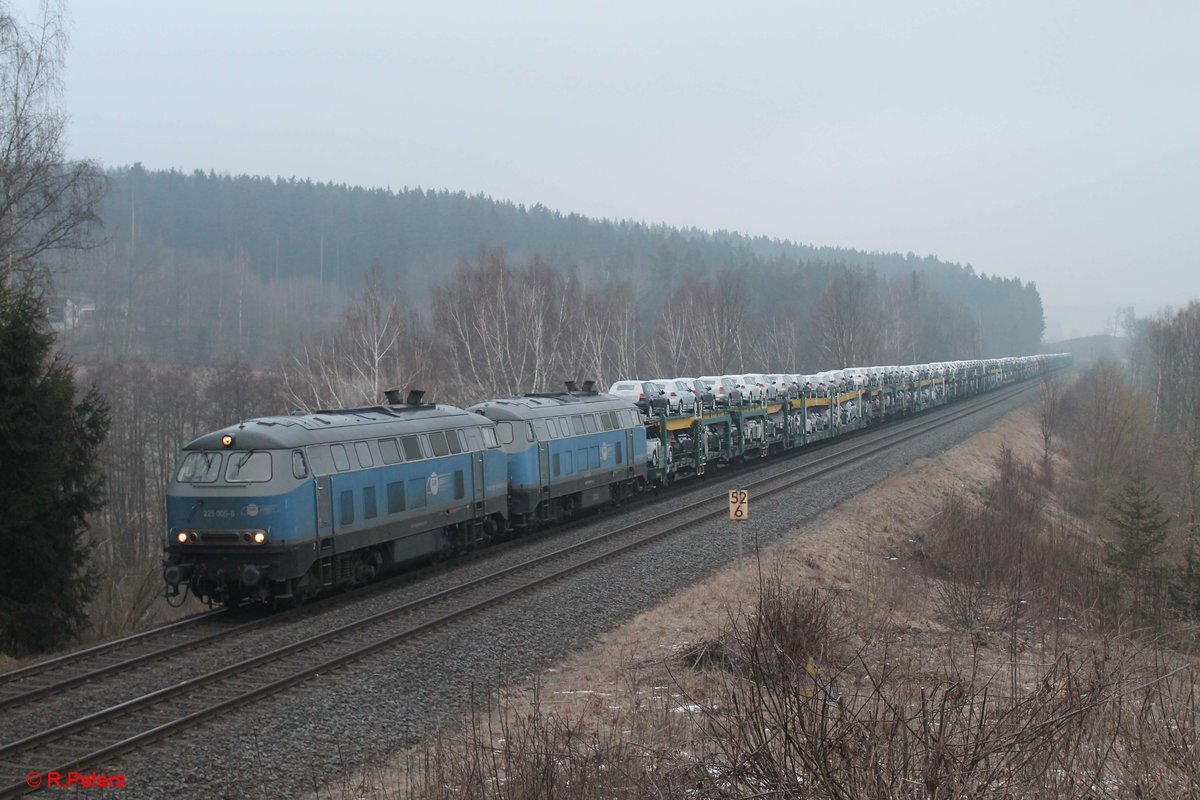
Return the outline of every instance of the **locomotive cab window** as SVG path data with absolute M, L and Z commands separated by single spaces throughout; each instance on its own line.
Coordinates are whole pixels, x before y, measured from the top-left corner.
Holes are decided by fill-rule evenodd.
M 512 423 L 507 421 L 502 421 L 497 424 L 496 428 L 499 436 L 499 440 L 501 444 L 512 444 L 514 440 L 514 433 Z
M 350 464 L 347 453 L 344 446 L 340 444 L 333 444 L 330 449 L 335 467 L 338 471 L 346 471 L 350 469 Z
M 373 460 L 371 452 L 367 442 L 363 441 L 358 441 L 354 446 L 358 461 L 361 467 L 366 468 L 373 466 Z
M 460 430 L 450 430 L 446 432 L 446 439 L 450 454 L 456 454 L 460 453 L 464 450 L 460 438 Z
M 479 428 L 473 427 L 465 430 L 468 448 L 471 452 L 484 450 L 483 443 L 483 438 Z
M 594 414 L 583 415 L 583 419 L 585 426 L 586 433 L 597 433 L 597 424 Z
M 297 479 L 305 479 L 308 475 L 308 470 L 303 451 L 295 449 L 292 453 L 292 466 L 293 476 Z
M 261 482 L 270 481 L 272 474 L 270 453 L 262 451 L 231 452 L 225 475 L 226 482 L 234 483 Z
M 210 483 L 216 481 L 220 473 L 221 461 L 221 454 L 213 452 L 189 452 L 181 460 L 176 476 L 176 480 L 181 483 Z
M 446 439 L 445 433 L 441 431 L 436 431 L 428 434 L 428 437 L 434 456 L 439 457 L 448 455 L 449 451 Z
M 308 460 L 314 475 L 321 476 L 330 474 L 334 471 L 330 453 L 330 449 L 328 445 L 315 445 L 307 448 Z
M 483 428 L 484 440 L 488 448 L 494 448 L 499 447 L 499 443 L 496 437 L 496 433 L 494 429 L 489 427 L 490 428 Z
M 571 418 L 573 428 L 576 435 L 581 435 L 585 433 L 584 423 L 581 416 L 576 415 Z

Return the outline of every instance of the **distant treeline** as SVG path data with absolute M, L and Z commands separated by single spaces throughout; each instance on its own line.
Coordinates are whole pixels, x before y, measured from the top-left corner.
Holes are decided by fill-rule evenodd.
M 75 265 L 63 287 L 97 302 L 97 317 L 107 317 L 111 343 L 104 349 L 151 355 L 136 344 L 140 335 L 173 357 L 207 363 L 243 356 L 256 363 L 287 350 L 286 340 L 335 318 L 375 264 L 403 291 L 408 307 L 426 307 L 453 268 L 478 261 L 484 251 L 505 253 L 510 264 L 537 260 L 590 290 L 619 285 L 632 289 L 638 319 L 649 330 L 662 309 L 697 282 L 733 275 L 745 291 L 748 314 L 756 318 L 797 317 L 815 326 L 818 297 L 850 269 L 879 286 L 905 281 L 916 301 L 925 292 L 956 313 L 972 330 L 954 343 L 962 357 L 1036 353 L 1043 331 L 1042 303 L 1036 288 L 1019 280 L 985 276 L 935 258 L 816 247 L 735 234 L 603 220 L 446 191 L 370 189 L 302 180 L 145 170 L 137 166 L 107 171 L 110 189 L 100 209 L 107 244 Z

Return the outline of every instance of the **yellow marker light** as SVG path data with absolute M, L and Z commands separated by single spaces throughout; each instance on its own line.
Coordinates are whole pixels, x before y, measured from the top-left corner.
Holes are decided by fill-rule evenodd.
M 180 531 L 177 535 L 177 540 L 181 543 L 186 543 L 188 540 L 188 533 L 185 531 Z
M 260 530 L 254 532 L 253 537 L 255 543 L 261 544 L 265 542 L 267 538 L 265 532 Z
M 223 446 L 228 447 L 233 446 L 234 442 L 234 435 L 226 434 L 221 437 L 221 442 Z

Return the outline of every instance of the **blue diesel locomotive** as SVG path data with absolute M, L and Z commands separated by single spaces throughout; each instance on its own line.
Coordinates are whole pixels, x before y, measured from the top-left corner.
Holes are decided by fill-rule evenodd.
M 420 558 L 451 553 L 485 542 L 506 529 L 508 513 L 508 468 L 493 422 L 482 416 L 449 406 L 421 403 L 421 392 L 411 392 L 404 403 L 393 389 L 386 405 L 250 420 L 197 438 L 186 446 L 167 493 L 167 539 L 164 575 L 169 595 L 179 595 L 182 586 L 204 600 L 235 604 L 244 599 L 295 601 L 330 587 L 369 581 L 380 568 Z
M 481 403 L 468 408 L 494 422 L 501 445 L 508 458 L 510 524 L 519 527 L 558 522 L 584 509 L 619 501 L 642 490 L 647 479 L 646 431 L 641 414 L 628 401 L 594 392 L 590 380 L 579 393 L 570 382 L 565 393 L 533 394 Z

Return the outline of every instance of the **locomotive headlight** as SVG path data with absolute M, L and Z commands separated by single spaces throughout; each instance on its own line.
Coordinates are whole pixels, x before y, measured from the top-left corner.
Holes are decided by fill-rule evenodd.
M 184 531 L 180 531 L 177 535 L 177 539 L 179 543 L 187 543 L 189 536 L 188 532 Z
M 260 544 L 264 543 L 267 537 L 264 531 L 259 530 L 253 533 L 253 539 L 255 543 Z
M 221 444 L 225 447 L 231 447 L 234 445 L 235 439 L 233 435 L 229 434 L 226 434 L 221 437 Z

